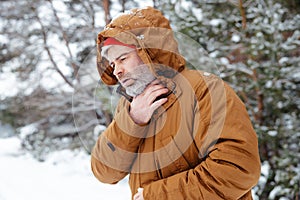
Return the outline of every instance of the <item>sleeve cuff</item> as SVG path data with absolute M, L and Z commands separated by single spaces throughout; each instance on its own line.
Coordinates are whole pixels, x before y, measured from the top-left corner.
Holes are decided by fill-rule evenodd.
M 130 136 L 138 138 L 144 138 L 146 130 L 147 130 L 148 126 L 147 125 L 149 124 L 142 125 L 136 124 L 132 119 L 129 113 L 129 105 L 126 105 L 114 118 L 117 125 L 122 131 Z

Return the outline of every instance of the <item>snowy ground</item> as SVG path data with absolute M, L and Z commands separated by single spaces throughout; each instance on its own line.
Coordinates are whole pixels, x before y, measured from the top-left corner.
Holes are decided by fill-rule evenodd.
M 90 168 L 90 156 L 83 152 L 73 152 L 68 150 L 51 153 L 45 162 L 39 162 L 33 158 L 30 154 L 22 152 L 20 146 L 20 140 L 15 137 L 4 139 L 0 139 L 0 200 L 86 200 L 127 200 L 132 199 L 127 181 L 127 178 L 115 185 L 104 184 L 98 181 L 93 175 Z M 263 164 L 262 171 L 262 175 L 268 176 L 268 165 Z M 252 192 L 255 200 L 260 199 L 255 194 L 255 188 Z M 260 182 L 263 186 L 265 183 L 264 176 L 262 176 Z
M 63 151 L 52 153 L 45 162 L 39 162 L 32 158 L 32 156 L 20 150 L 20 139 L 13 137 L 12 138 L 0 139 L 0 200 L 85 200 L 129 200 L 131 195 L 127 183 L 127 179 L 125 179 L 116 185 L 109 185 L 100 183 L 93 175 L 90 168 L 90 156 L 82 152 Z

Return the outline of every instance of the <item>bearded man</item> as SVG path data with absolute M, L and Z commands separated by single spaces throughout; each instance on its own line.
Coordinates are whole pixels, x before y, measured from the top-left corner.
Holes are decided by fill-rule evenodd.
M 104 132 L 100 135 L 92 153 L 91 162 L 93 173 L 101 182 L 115 184 L 129 174 L 129 183 L 134 200 L 147 200 L 226 199 L 252 199 L 251 188 L 256 185 L 260 175 L 260 161 L 258 151 L 257 137 L 244 105 L 232 89 L 218 77 L 210 73 L 187 69 L 185 59 L 179 54 L 178 47 L 168 20 L 157 10 L 149 7 L 144 9 L 135 9 L 121 15 L 110 23 L 98 36 L 98 54 L 97 58 L 98 70 L 103 82 L 108 85 L 120 84 L 118 91 L 122 96 L 117 107 L 114 119 Z

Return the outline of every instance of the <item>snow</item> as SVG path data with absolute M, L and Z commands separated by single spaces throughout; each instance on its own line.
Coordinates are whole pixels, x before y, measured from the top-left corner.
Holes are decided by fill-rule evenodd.
M 261 173 L 263 177 L 268 177 L 270 172 L 270 166 L 268 162 L 266 161 L 265 160 L 262 164 L 261 169 Z
M 221 57 L 220 60 L 220 62 L 224 65 L 229 65 L 230 64 L 229 60 L 225 57 Z
M 278 60 L 279 64 L 281 64 L 282 65 L 288 62 L 289 60 L 289 58 L 287 57 L 283 57 L 281 58 L 280 58 L 279 62 Z
M 9 42 L 9 40 L 6 36 L 2 35 L 0 35 L 0 43 L 1 43 L 5 44 Z M 2 23 L 4 22 L 0 22 L 0 27 L 2 26 L 6 26 L 3 24 Z
M 97 136 L 103 131 L 106 129 L 106 126 L 105 126 L 98 124 L 94 127 L 93 133 L 96 137 Z
M 231 39 L 232 41 L 237 43 L 238 42 L 242 39 L 241 38 L 239 35 L 236 34 L 233 34 Z
M 213 19 L 210 21 L 210 25 L 213 26 L 218 26 L 223 23 L 224 20 L 220 19 Z
M 270 130 L 272 131 L 268 131 L 268 135 L 272 136 L 273 137 L 274 137 L 279 133 L 275 130 Z
M 15 132 L 13 128 L 10 124 L 2 123 L 0 120 L 0 138 L 3 137 L 3 138 L 7 137 L 12 136 Z M 0 108 L 1 110 L 1 105 Z
M 49 134 L 54 135 L 63 135 L 65 134 L 74 132 L 75 130 L 74 124 L 73 123 L 71 124 L 63 124 L 56 126 L 49 127 L 51 128 L 48 131 Z
M 85 199 L 92 200 L 109 199 L 128 200 L 131 196 L 128 184 L 127 183 L 127 177 L 116 185 L 110 185 L 101 183 L 94 177 L 90 168 L 90 156 L 82 151 L 73 151 L 67 150 L 54 152 L 49 155 L 45 162 L 37 162 L 30 154 L 26 153 L 21 150 L 21 143 L 18 137 L 10 137 L 12 138 L 0 139 L 0 200 L 54 200 L 52 199 L 61 200 L 80 200 Z
M 201 22 L 203 19 L 203 13 L 202 9 L 193 7 L 191 8 L 192 12 L 196 18 L 198 22 Z
M 186 11 L 191 10 L 189 9 L 193 7 L 193 6 L 191 2 L 189 1 L 184 0 L 180 1 L 180 2 L 179 6 L 180 5 L 179 9 L 180 7 L 180 11 L 182 9 Z
M 67 12 L 67 8 L 64 2 L 60 1 L 53 1 L 53 7 L 54 7 L 56 11 L 65 12 Z
M 283 188 L 280 186 L 275 186 L 274 188 L 270 193 L 268 198 L 271 200 L 276 199 L 277 199 L 276 196 L 276 195 L 281 194 L 285 192 L 287 193 L 291 191 L 287 190 L 289 189 Z M 284 197 L 280 197 L 280 200 L 287 200 L 290 198 Z
M 266 88 L 272 88 L 273 84 L 273 81 L 272 80 L 268 80 L 265 85 Z
M 252 191 L 253 196 L 254 194 L 255 199 L 259 199 L 257 195 L 256 197 L 257 192 L 259 189 L 260 187 L 262 191 L 266 185 L 268 176 L 269 176 L 270 170 L 271 168 L 269 163 L 267 162 L 269 161 L 264 161 L 263 163 L 262 161 L 261 170 L 261 175 L 259 179 L 258 186 L 259 187 L 255 187 Z
M 100 11 L 102 12 L 96 12 L 94 13 L 95 17 L 95 26 L 98 27 L 104 27 L 106 25 L 104 20 L 101 20 L 105 18 L 104 16 L 104 12 Z
M 0 98 L 3 99 L 6 97 L 10 97 L 14 96 L 18 93 L 18 89 L 16 87 L 17 82 L 15 74 L 11 73 L 7 72 L 9 73 L 4 73 L 0 74 L 1 83 L 0 86 Z
M 270 199 L 274 199 L 276 194 L 280 192 L 282 189 L 282 187 L 280 186 L 275 186 L 275 187 L 270 193 L 269 197 Z
M 38 131 L 38 130 L 35 124 L 31 124 L 27 125 L 19 129 L 20 135 L 21 138 L 24 139 L 29 135 L 33 134 L 33 133 Z

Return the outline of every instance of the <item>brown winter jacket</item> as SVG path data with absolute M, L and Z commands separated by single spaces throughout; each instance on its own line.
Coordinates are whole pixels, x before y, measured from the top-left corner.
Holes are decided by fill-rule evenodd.
M 110 183 L 116 183 L 129 174 L 129 183 L 133 196 L 139 187 L 145 188 L 143 193 L 145 200 L 167 200 L 206 199 L 210 200 L 223 199 L 251 199 L 251 189 L 257 182 L 260 175 L 260 161 L 258 151 L 257 138 L 244 105 L 231 88 L 215 75 L 204 72 L 185 69 L 185 61 L 178 53 L 177 44 L 172 35 L 168 20 L 158 11 L 152 8 L 146 9 L 135 9 L 118 17 L 109 24 L 105 30 L 99 33 L 98 40 L 98 69 L 103 82 L 109 85 L 117 84 L 117 80 L 112 74 L 112 69 L 100 54 L 102 41 L 108 37 L 114 37 L 123 42 L 137 46 L 139 55 L 142 59 L 159 78 L 166 82 L 172 92 L 168 97 L 168 102 L 156 110 L 148 124 L 141 126 L 134 123 L 129 116 L 130 99 L 122 97 L 118 105 L 113 121 L 109 126 L 100 136 L 92 152 L 91 162 L 93 173 L 101 182 Z M 176 71 L 166 70 L 167 65 Z

